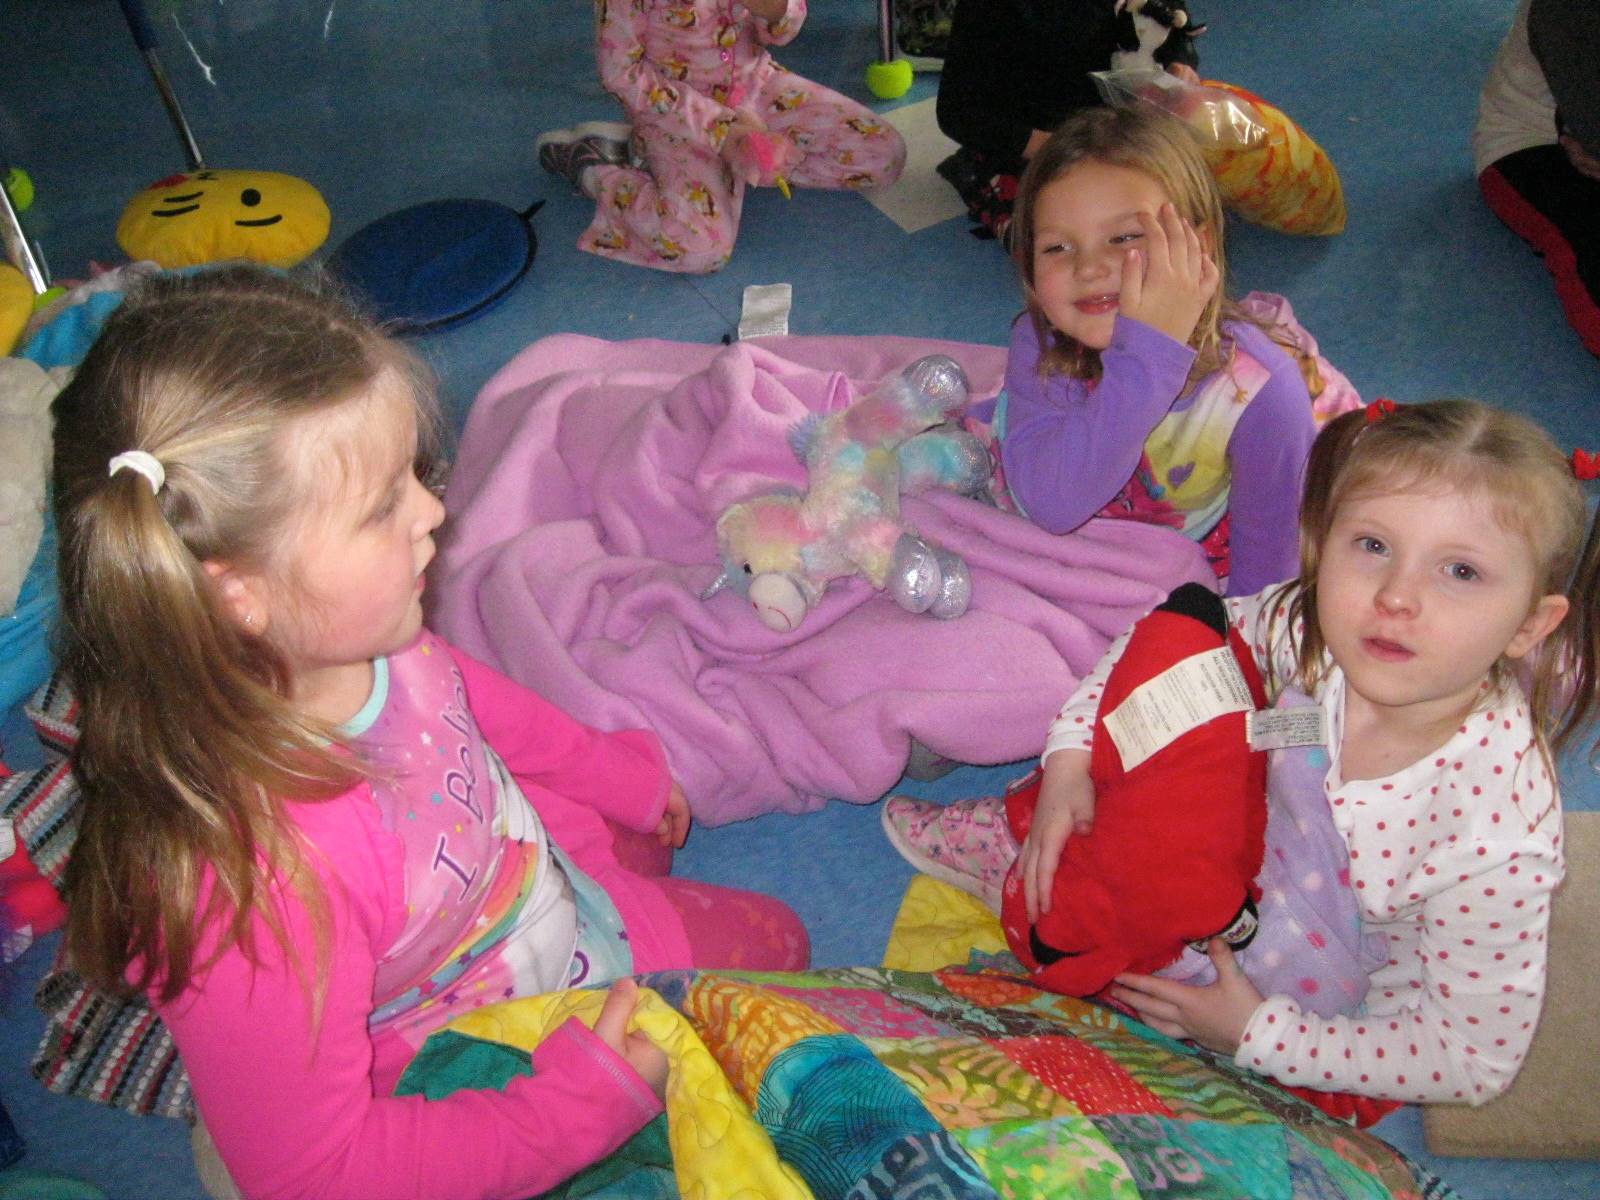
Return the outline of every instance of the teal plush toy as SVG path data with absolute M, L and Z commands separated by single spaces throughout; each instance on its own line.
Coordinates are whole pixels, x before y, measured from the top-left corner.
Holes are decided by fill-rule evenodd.
M 859 574 L 906 610 L 950 619 L 964 612 L 970 599 L 971 575 L 963 559 L 922 539 L 900 522 L 899 496 L 938 487 L 970 495 L 987 484 L 991 468 L 987 450 L 976 436 L 944 425 L 966 402 L 969 384 L 958 362 L 936 354 L 917 360 L 849 407 L 833 414 L 814 414 L 791 431 L 791 444 L 808 471 L 808 490 L 802 495 L 784 489 L 730 505 L 717 522 L 717 540 L 723 570 L 704 598 L 728 586 L 744 594 L 766 626 L 782 633 L 796 629 L 832 580 Z

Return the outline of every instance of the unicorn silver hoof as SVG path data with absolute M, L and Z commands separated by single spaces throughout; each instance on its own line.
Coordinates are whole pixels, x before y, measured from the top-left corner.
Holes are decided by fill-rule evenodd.
M 938 599 L 941 583 L 941 571 L 935 552 L 926 542 L 910 534 L 902 534 L 895 544 L 885 588 L 898 605 L 909 612 L 920 613 L 927 611 Z
M 934 553 L 940 572 L 940 583 L 938 592 L 928 610 L 931 616 L 941 619 L 950 619 L 961 616 L 970 604 L 972 584 L 970 570 L 964 559 L 953 552 L 938 548 Z
M 948 355 L 927 355 L 904 368 L 904 377 L 915 390 L 935 401 L 943 412 L 953 411 L 966 402 L 970 389 L 968 378 L 959 363 Z

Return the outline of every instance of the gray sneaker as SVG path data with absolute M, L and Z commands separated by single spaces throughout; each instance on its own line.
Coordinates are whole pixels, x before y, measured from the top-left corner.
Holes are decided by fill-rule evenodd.
M 568 129 L 552 130 L 540 135 L 535 144 L 540 167 L 567 180 L 575 189 L 588 194 L 590 189 L 585 186 L 585 174 L 589 168 L 601 165 L 626 165 L 630 160 L 631 129 L 628 125 L 615 122 L 587 122 Z

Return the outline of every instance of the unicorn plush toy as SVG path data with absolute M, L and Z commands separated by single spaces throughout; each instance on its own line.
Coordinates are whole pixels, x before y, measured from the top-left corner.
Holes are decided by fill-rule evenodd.
M 978 437 L 955 428 L 938 428 L 965 404 L 969 385 L 960 365 L 947 356 L 933 355 L 915 361 L 848 408 L 829 414 L 813 414 L 790 432 L 791 447 L 807 468 L 808 488 L 803 495 L 784 489 L 732 504 L 717 521 L 717 539 L 723 570 L 703 597 L 729 586 L 745 595 L 764 624 L 780 633 L 796 629 L 833 579 L 859 574 L 908 611 L 952 619 L 966 610 L 971 594 L 970 572 L 961 557 L 924 541 L 899 520 L 900 495 L 937 487 L 970 494 L 987 484 L 991 469 L 987 451 Z

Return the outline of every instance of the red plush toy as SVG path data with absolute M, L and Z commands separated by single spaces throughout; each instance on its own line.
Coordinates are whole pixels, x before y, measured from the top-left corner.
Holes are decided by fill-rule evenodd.
M 1135 626 L 1127 647 L 1108 678 L 1092 735 L 1090 774 L 1097 795 L 1093 831 L 1069 838 L 1054 879 L 1050 910 L 1032 927 L 1026 915 L 1019 859 L 1004 883 L 1001 918 L 1009 945 L 1043 988 L 1083 997 L 1098 992 L 1122 972 L 1152 973 L 1174 961 L 1186 945 L 1221 935 L 1241 948 L 1253 932 L 1266 822 L 1266 754 L 1248 747 L 1245 711 L 1230 711 L 1192 724 L 1181 715 L 1205 695 L 1234 696 L 1237 706 L 1266 707 L 1263 684 L 1248 649 L 1229 625 L 1221 599 L 1199 584 L 1187 584 Z M 1167 688 L 1166 702 L 1137 700 L 1159 745 L 1162 725 L 1179 735 L 1128 770 L 1107 723 L 1134 691 L 1186 660 L 1193 660 L 1155 689 Z M 1038 797 L 1038 774 L 1006 797 L 1007 818 L 1019 843 L 1026 838 Z
M 65 919 L 66 910 L 56 890 L 39 872 L 15 833 L 8 819 L 0 828 L 0 962 L 8 962 L 19 956 L 33 940 L 59 927 Z M 10 771 L 0 762 L 0 778 L 10 777 Z

